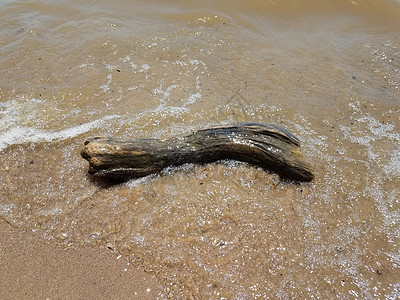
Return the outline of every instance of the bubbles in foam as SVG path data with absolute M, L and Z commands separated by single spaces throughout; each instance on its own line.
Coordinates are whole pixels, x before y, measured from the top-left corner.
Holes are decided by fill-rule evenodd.
M 58 131 L 44 130 L 40 128 L 45 121 L 41 119 L 40 111 L 45 101 L 35 98 L 29 99 L 31 100 L 20 102 L 13 100 L 3 103 L 2 104 L 2 109 L 0 112 L 0 151 L 2 151 L 11 145 L 17 144 L 45 142 L 57 141 L 69 139 L 90 131 L 94 128 L 98 127 L 107 122 L 121 116 L 115 115 L 109 115 L 80 125 L 74 126 Z
M 391 157 L 389 162 L 384 168 L 385 172 L 387 176 L 395 176 L 400 177 L 400 149 L 399 149 L 397 150 L 396 150 L 391 153 Z
M 16 205 L 12 203 L 10 204 L 0 204 L 0 215 L 7 215 L 12 214 L 13 211 L 16 207 Z
M 16 144 L 44 142 L 58 141 L 67 139 L 75 137 L 87 132 L 88 132 L 94 128 L 98 127 L 103 123 L 111 119 L 120 117 L 116 115 L 111 115 L 80 125 L 79 125 L 55 132 L 37 129 L 38 128 L 24 127 L 13 128 L 5 132 L 0 134 L 0 152 L 6 148 L 11 145 Z

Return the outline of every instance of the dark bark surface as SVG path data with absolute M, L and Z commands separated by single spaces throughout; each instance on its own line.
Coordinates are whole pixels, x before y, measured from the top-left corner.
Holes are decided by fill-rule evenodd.
M 305 162 L 300 151 L 300 142 L 294 135 L 279 127 L 271 124 L 257 123 L 240 123 L 231 125 L 208 127 L 187 135 L 162 139 L 95 137 L 87 140 L 81 154 L 89 163 L 89 174 L 104 179 L 121 181 L 144 176 L 158 172 L 169 166 L 177 166 L 187 163 L 209 163 L 225 159 L 231 159 L 249 163 L 277 173 L 283 178 L 299 181 L 311 181 L 314 177 L 311 166 Z

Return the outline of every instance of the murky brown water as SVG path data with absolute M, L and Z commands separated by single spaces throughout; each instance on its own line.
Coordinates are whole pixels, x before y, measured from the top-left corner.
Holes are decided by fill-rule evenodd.
M 84 244 L 113 249 L 162 279 L 165 285 L 163 298 L 230 299 L 279 298 L 364 299 L 400 297 L 400 24 L 400 3 L 395 1 L 194 1 L 81 1 L 0 1 L 0 216 L 21 229 L 38 231 L 50 240 L 78 246 Z M 201 166 L 189 165 L 116 186 L 104 186 L 86 177 L 87 163 L 78 156 L 83 140 L 94 135 L 145 137 L 163 137 L 190 132 L 206 125 L 242 121 L 276 123 L 301 138 L 304 155 L 316 166 L 316 180 L 310 184 L 283 182 L 274 175 L 244 164 L 229 161 Z

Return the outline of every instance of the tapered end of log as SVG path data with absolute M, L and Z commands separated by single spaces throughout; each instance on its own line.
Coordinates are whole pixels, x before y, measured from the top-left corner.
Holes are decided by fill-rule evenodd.
M 259 123 L 242 123 L 224 126 L 216 126 L 205 128 L 188 135 L 161 140 L 157 139 L 128 139 L 101 137 L 95 137 L 87 140 L 81 152 L 81 156 L 89 162 L 89 168 L 88 173 L 94 176 L 110 180 L 126 180 L 156 173 L 169 166 L 177 166 L 187 163 L 209 163 L 224 159 L 232 159 L 249 163 L 277 173 L 283 178 L 299 181 L 312 181 L 314 176 L 312 167 L 305 161 L 301 153 L 299 140 L 289 132 L 275 125 Z

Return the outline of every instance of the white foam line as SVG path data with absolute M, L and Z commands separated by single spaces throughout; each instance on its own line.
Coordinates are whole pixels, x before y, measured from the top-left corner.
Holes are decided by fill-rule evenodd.
M 87 132 L 94 128 L 99 127 L 100 124 L 112 119 L 121 117 L 118 115 L 110 115 L 90 122 L 72 127 L 59 131 L 48 131 L 30 127 L 18 127 L 12 128 L 4 133 L 0 134 L 0 151 L 2 151 L 11 145 L 18 144 L 29 143 L 47 142 L 64 140 L 72 138 Z

